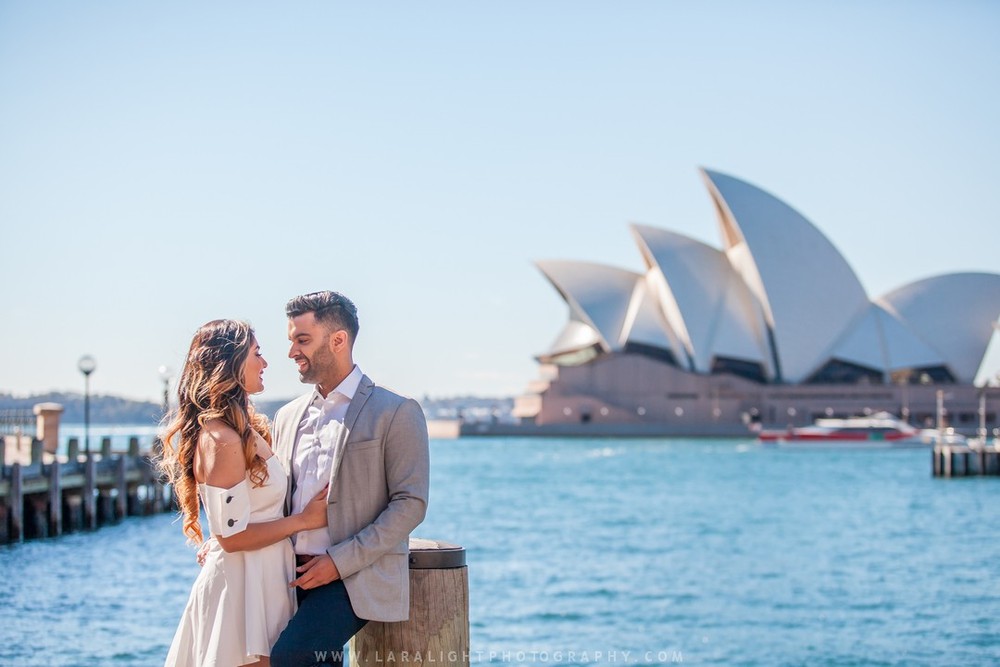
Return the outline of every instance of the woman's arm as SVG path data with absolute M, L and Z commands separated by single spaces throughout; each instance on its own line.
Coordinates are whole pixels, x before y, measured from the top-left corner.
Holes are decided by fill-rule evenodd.
M 280 541 L 300 531 L 327 526 L 326 503 L 327 488 L 318 493 L 301 513 L 266 522 L 251 523 L 242 531 L 228 537 L 214 536 L 224 551 L 229 552 L 256 550 Z
M 207 425 L 199 441 L 197 466 L 202 474 L 206 484 L 221 492 L 247 482 L 246 466 L 242 443 L 237 433 L 229 427 L 213 420 Z M 215 529 L 212 534 L 225 552 L 256 550 L 278 542 L 299 531 L 322 527 L 327 524 L 326 507 L 326 488 L 312 499 L 302 513 L 265 522 L 250 523 L 242 530 L 227 536 L 220 535 Z

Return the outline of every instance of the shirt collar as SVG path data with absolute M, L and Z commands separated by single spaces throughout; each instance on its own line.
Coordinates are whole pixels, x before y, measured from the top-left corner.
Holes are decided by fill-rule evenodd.
M 351 401 L 356 393 L 362 379 L 363 375 L 359 367 L 355 364 L 352 370 L 345 379 L 332 390 L 325 399 L 315 386 L 310 403 L 321 402 L 333 402 L 335 399 L 335 395 L 339 394 Z

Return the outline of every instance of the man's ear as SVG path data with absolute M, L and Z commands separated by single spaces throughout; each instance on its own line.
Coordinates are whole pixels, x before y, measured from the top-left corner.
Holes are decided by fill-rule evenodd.
M 348 344 L 348 335 L 346 331 L 342 330 L 337 330 L 330 337 L 330 343 L 331 351 L 338 352 L 343 350 Z

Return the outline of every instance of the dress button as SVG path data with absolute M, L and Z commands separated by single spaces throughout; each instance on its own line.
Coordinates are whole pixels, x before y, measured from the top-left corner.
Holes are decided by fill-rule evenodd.
M 231 502 L 233 498 L 231 495 L 227 497 L 226 502 L 227 504 Z
M 234 519 L 229 519 L 228 522 L 228 526 L 232 527 L 236 522 Z

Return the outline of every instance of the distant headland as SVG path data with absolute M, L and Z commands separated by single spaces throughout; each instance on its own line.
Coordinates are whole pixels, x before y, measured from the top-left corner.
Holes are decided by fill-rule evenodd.
M 163 415 L 162 404 L 149 401 L 139 401 L 112 395 L 97 394 L 90 397 L 90 422 L 94 424 L 156 424 Z M 495 398 L 469 396 L 446 398 L 431 398 L 426 396 L 418 400 L 429 418 L 449 418 L 464 414 L 466 418 L 483 419 L 488 416 L 508 415 L 512 407 L 514 398 L 505 397 Z M 12 393 L 0 391 L 0 411 L 21 409 L 30 411 L 35 404 L 51 402 L 63 405 L 62 424 L 84 423 L 84 395 L 77 392 L 50 392 L 24 396 L 16 396 Z M 255 400 L 254 403 L 258 411 L 272 418 L 279 408 L 294 397 L 272 400 Z

